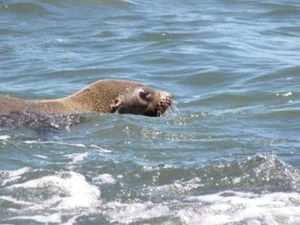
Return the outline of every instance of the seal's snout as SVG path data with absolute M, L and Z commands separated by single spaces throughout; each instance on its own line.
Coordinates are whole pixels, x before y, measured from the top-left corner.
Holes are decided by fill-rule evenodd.
M 174 97 L 172 93 L 166 92 L 162 92 L 161 97 L 161 101 L 162 101 L 169 106 L 171 106 L 173 102 Z
M 172 100 L 174 98 L 173 94 L 168 92 L 162 91 L 161 90 L 161 94 L 159 95 L 161 95 L 161 99 L 164 100 Z
M 161 116 L 166 114 L 166 112 L 173 112 L 174 98 L 173 94 L 168 92 L 161 91 L 160 94 L 160 101 L 157 103 L 156 108 L 157 116 Z

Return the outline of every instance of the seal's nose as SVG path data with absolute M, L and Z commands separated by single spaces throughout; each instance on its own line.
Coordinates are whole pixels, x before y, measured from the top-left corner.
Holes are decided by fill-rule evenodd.
M 164 99 L 168 99 L 172 100 L 174 97 L 174 95 L 173 94 L 168 92 L 162 91 L 161 94 L 161 98 Z
M 161 91 L 161 100 L 160 98 L 161 103 L 162 107 L 163 105 L 164 111 L 168 109 L 168 108 L 172 106 L 174 101 L 173 100 L 174 97 L 172 93 L 167 92 L 163 91 L 162 93 Z

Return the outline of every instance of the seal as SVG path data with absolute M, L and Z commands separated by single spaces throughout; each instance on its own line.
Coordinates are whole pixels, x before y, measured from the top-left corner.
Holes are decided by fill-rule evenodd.
M 138 114 L 147 116 L 156 117 L 163 115 L 168 109 L 172 109 L 173 105 L 173 95 L 167 92 L 151 88 L 143 84 L 131 81 L 106 79 L 97 81 L 72 95 L 57 99 L 43 100 L 26 100 L 19 98 L 4 96 L 0 96 L 0 115 L 8 115 L 14 113 L 32 113 L 43 116 L 47 116 L 56 115 L 61 116 L 73 114 L 92 113 L 109 113 L 132 114 Z

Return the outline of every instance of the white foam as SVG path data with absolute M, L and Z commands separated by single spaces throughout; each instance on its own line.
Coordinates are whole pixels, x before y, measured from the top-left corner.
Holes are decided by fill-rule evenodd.
M 86 152 L 84 153 L 77 153 L 66 155 L 67 158 L 72 159 L 72 162 L 70 162 L 71 166 L 73 164 L 77 164 L 77 163 L 82 161 L 86 158 L 88 157 L 88 153 Z
M 8 135 L 0 135 L 0 140 L 5 141 L 10 139 L 12 137 Z
M 109 153 L 113 151 L 106 149 L 105 149 L 101 147 L 94 144 L 89 144 L 87 145 L 79 143 L 71 143 L 60 141 L 46 141 L 32 140 L 28 140 L 24 142 L 27 144 L 49 144 L 60 145 L 76 147 L 81 148 L 86 148 L 91 147 L 89 148 L 94 148 L 101 151 L 102 152 Z
M 67 39 L 60 38 L 56 38 L 54 39 L 48 39 L 44 41 L 45 44 L 58 43 L 65 43 L 70 41 Z
M 19 205 L 28 206 L 32 206 L 32 203 L 27 201 L 18 200 L 12 197 L 8 196 L 0 196 L 0 199 L 13 203 Z
M 179 211 L 178 213 L 182 222 L 186 224 L 209 224 L 213 225 L 237 223 L 242 224 L 285 224 L 300 224 L 300 193 L 275 193 L 259 195 L 260 194 L 243 193 L 233 192 L 228 194 L 221 193 L 190 198 L 189 201 L 195 202 L 193 205 Z
M 61 225 L 71 225 L 75 224 L 77 219 L 79 216 L 74 216 L 71 218 L 66 222 Z
M 30 171 L 32 169 L 29 167 L 24 167 L 16 170 L 10 171 L 8 171 L 8 172 L 11 177 L 19 176 L 24 174 Z
M 8 201 L 20 207 L 9 207 L 10 212 L 17 212 L 18 217 L 10 218 L 15 219 L 30 220 L 42 223 L 61 223 L 69 218 L 65 225 L 71 225 L 77 223 L 77 219 L 81 215 L 87 215 L 92 212 L 103 215 L 109 222 L 114 223 L 128 224 L 133 223 L 144 223 L 148 221 L 167 220 L 171 223 L 175 221 L 181 224 L 197 225 L 248 224 L 264 224 L 279 225 L 283 224 L 296 225 L 300 224 L 300 193 L 295 192 L 291 193 L 285 193 L 281 192 L 261 194 L 228 191 L 212 194 L 188 197 L 185 197 L 187 192 L 193 191 L 198 188 L 201 183 L 201 179 L 194 179 L 184 182 L 176 182 L 169 187 L 166 185 L 150 189 L 153 193 L 157 192 L 157 196 L 150 196 L 156 198 L 161 194 L 174 193 L 174 196 L 183 196 L 175 199 L 169 196 L 157 203 L 149 201 L 133 200 L 126 202 L 120 202 L 116 201 L 112 202 L 104 203 L 100 201 L 100 191 L 98 187 L 88 182 L 84 176 L 75 172 L 61 172 L 56 174 L 18 184 L 13 184 L 5 189 L 11 189 L 8 193 L 23 193 L 15 196 L 0 196 L 0 200 Z M 94 178 L 93 182 L 101 184 L 113 184 L 117 183 L 117 179 L 110 174 L 103 174 Z M 8 173 L 10 177 L 17 177 L 31 170 L 32 169 L 26 167 Z M 42 198 L 31 198 L 32 193 L 39 195 L 42 190 L 42 193 L 47 192 L 46 196 Z M 179 191 L 183 188 L 183 192 Z M 25 194 L 29 191 L 29 195 Z
M 117 184 L 117 180 L 110 174 L 104 174 L 100 175 L 92 179 L 93 182 L 99 184 Z
M 32 155 L 35 157 L 41 159 L 47 159 L 49 157 L 42 155 L 37 155 L 39 154 L 35 155 Z
M 136 5 L 140 5 L 136 2 L 131 0 L 121 0 L 121 1 L 131 4 Z
M 61 215 L 58 213 L 54 214 L 44 215 L 28 216 L 22 216 L 10 218 L 12 219 L 29 220 L 38 222 L 47 224 L 50 223 L 61 223 Z
M 191 191 L 204 186 L 204 185 L 201 181 L 201 179 L 197 177 L 190 180 L 184 181 L 179 180 L 174 182 L 173 184 L 163 185 L 155 187 L 150 187 L 145 189 L 146 192 L 153 196 L 170 196 L 174 195 L 173 196 L 180 194 L 183 194 Z
M 162 204 L 155 204 L 150 202 L 142 203 L 134 203 L 128 204 L 116 202 L 112 202 L 105 205 L 103 214 L 107 216 L 110 221 L 111 222 L 115 223 L 115 222 L 119 223 L 128 224 L 144 220 L 152 219 L 166 216 L 170 214 L 168 207 L 167 207 Z
M 83 175 L 73 172 L 69 172 L 67 173 L 62 173 L 55 175 L 49 176 L 34 180 L 31 180 L 24 183 L 12 185 L 10 188 L 22 188 L 31 189 L 50 188 L 50 190 L 55 190 L 56 195 L 51 198 L 47 201 L 43 202 L 45 208 L 49 207 L 53 207 L 55 205 L 57 209 L 69 209 L 90 207 L 97 204 L 100 197 L 100 191 L 97 187 L 92 185 L 88 183 Z
M 169 222 L 177 219 L 179 224 L 200 225 L 251 224 L 262 224 L 279 225 L 283 224 L 296 225 L 300 224 L 300 193 L 279 193 L 261 194 L 234 192 L 222 192 L 220 193 L 184 198 L 180 200 L 163 201 L 163 203 L 143 202 L 134 202 L 130 203 L 112 202 L 106 204 L 102 206 L 103 215 L 112 223 L 130 224 L 133 223 L 143 223 L 148 220 L 152 220 L 156 218 L 170 218 Z
M 11 183 L 15 181 L 16 181 L 21 178 L 23 174 L 27 173 L 32 169 L 29 167 L 23 167 L 25 168 L 16 169 L 18 170 L 7 171 L 3 171 L 7 178 L 8 179 L 3 180 L 2 185 L 8 185 L 6 184 Z
M 288 92 L 284 93 L 276 93 L 276 96 L 280 96 L 287 97 L 291 96 L 294 94 L 291 92 Z
M 94 148 L 100 150 L 102 151 L 100 152 L 111 153 L 112 151 L 113 150 L 106 149 L 101 147 L 94 144 L 89 144 L 91 145 L 87 145 L 92 148 Z
M 27 144 L 51 144 L 60 145 L 71 146 L 76 147 L 83 148 L 87 147 L 84 144 L 70 143 L 58 141 L 42 141 L 32 140 L 28 140 L 24 142 Z

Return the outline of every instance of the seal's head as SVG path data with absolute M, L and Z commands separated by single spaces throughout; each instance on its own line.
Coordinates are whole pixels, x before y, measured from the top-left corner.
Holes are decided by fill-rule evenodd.
M 148 116 L 157 117 L 165 114 L 168 109 L 172 110 L 174 105 L 173 100 L 173 95 L 167 92 L 154 89 L 137 82 L 122 80 L 101 80 L 96 82 L 95 82 L 86 88 L 72 96 L 71 97 L 72 100 L 78 103 L 90 112 L 107 112 L 125 114 L 138 114 Z
M 156 117 L 163 115 L 166 111 L 168 109 L 172 106 L 173 102 L 173 97 L 170 93 L 153 89 L 146 86 L 142 85 L 140 86 L 129 87 L 125 93 L 120 95 L 114 99 L 111 105 L 111 112 L 115 112 L 123 114 L 139 114 L 147 116 Z

